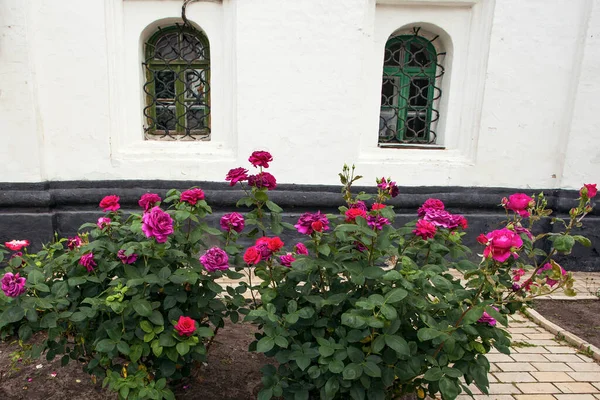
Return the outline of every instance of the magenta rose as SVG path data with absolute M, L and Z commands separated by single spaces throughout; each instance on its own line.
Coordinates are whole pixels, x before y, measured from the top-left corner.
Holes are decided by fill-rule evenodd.
M 287 254 L 280 256 L 280 261 L 281 265 L 288 267 L 291 267 L 291 264 L 296 260 L 293 256 L 292 253 L 287 253 Z
M 454 229 L 467 221 L 463 221 L 464 217 L 460 215 L 454 215 L 445 210 L 440 209 L 428 208 L 422 219 L 432 223 L 438 227 L 442 227 L 448 229 Z
M 88 272 L 92 272 L 97 264 L 94 260 L 94 256 L 93 253 L 88 253 L 83 255 L 80 259 L 78 263 L 83 266 L 85 267 Z
M 319 210 L 317 213 L 312 213 L 308 212 L 301 215 L 296 225 L 294 225 L 299 233 L 303 234 L 310 235 L 315 231 L 315 226 L 319 226 L 318 231 L 329 230 L 329 221 L 325 214 L 321 214 Z M 319 224 L 312 225 L 315 223 L 321 223 Z
M 366 212 L 368 211 L 366 204 L 362 201 L 360 200 L 356 200 L 355 202 L 349 205 L 349 208 L 352 209 L 358 209 L 362 210 Z
M 69 250 L 72 250 L 81 246 L 82 245 L 82 241 L 80 237 L 78 236 L 74 237 L 68 238 L 67 242 L 67 246 Z
M 183 192 L 182 193 L 180 197 L 180 201 L 189 203 L 191 205 L 196 205 L 197 202 L 205 199 L 205 195 L 203 191 L 201 189 L 197 188 L 192 188 L 194 189 L 187 190 Z
M 584 184 L 584 185 L 580 190 L 580 196 L 583 198 L 591 199 L 597 195 L 597 184 Z
M 234 186 L 237 182 L 241 181 L 245 181 L 248 180 L 248 170 L 241 167 L 237 168 L 235 168 L 230 170 L 227 174 L 225 180 L 230 182 L 230 186 Z
M 368 215 L 367 218 L 368 225 L 374 230 L 382 230 L 384 225 L 389 225 L 390 221 L 386 218 L 381 216 L 382 215 Z
M 426 220 L 421 219 L 416 222 L 416 229 L 412 231 L 415 235 L 420 237 L 424 240 L 434 237 L 437 231 L 436 225 Z
M 506 228 L 493 231 L 485 235 L 488 240 L 486 248 L 484 250 L 484 257 L 488 258 L 490 257 L 499 262 L 505 262 L 511 255 L 515 258 L 519 258 L 517 252 L 523 244 L 523 242 L 519 235 L 515 232 Z
M 422 205 L 418 210 L 417 212 L 419 217 L 423 217 L 428 211 L 429 210 L 444 210 L 445 206 L 443 202 L 440 199 L 428 198 Z
M 273 161 L 273 157 L 272 156 L 269 152 L 263 151 L 254 151 L 248 159 L 251 164 L 255 167 L 261 167 L 268 168 L 269 166 L 269 162 Z
M 545 265 L 538 270 L 537 274 L 544 276 L 546 276 L 546 284 L 548 284 L 551 288 L 559 283 L 559 281 L 549 278 L 549 275 L 551 275 L 552 266 L 550 263 L 546 263 Z M 567 276 L 567 272 L 561 267 L 560 266 L 562 276 Z M 548 271 L 550 272 L 545 272 Z
M 173 221 L 170 215 L 162 210 L 158 207 L 153 207 L 150 211 L 144 214 L 142 220 L 142 229 L 147 238 L 154 237 L 158 243 L 165 243 L 167 240 L 169 235 L 174 232 L 173 225 Z
M 104 197 L 99 204 L 100 208 L 102 208 L 104 212 L 111 211 L 116 211 L 120 208 L 119 201 L 119 196 L 114 195 L 110 195 Z
M 272 190 L 276 188 L 276 181 L 275 177 L 271 174 L 267 172 L 262 172 L 255 175 L 248 176 L 248 185 L 259 188 L 265 187 L 269 190 Z
M 111 220 L 110 218 L 104 217 L 100 217 L 97 221 L 97 227 L 102 230 L 103 229 L 106 227 L 110 226 Z
M 392 197 L 396 197 L 399 193 L 399 189 L 394 181 L 387 181 L 385 177 L 382 177 L 380 181 L 377 186 L 380 189 L 388 194 Z
M 297 243 L 295 246 L 295 248 L 296 254 L 301 255 L 308 255 L 308 250 L 306 246 L 302 243 Z
M 212 272 L 219 270 L 226 270 L 229 268 L 228 261 L 228 256 L 226 252 L 218 247 L 213 247 L 206 251 L 205 254 L 200 257 L 200 261 L 207 271 Z
M 193 335 L 196 329 L 196 322 L 192 318 L 185 316 L 180 316 L 178 321 L 174 328 L 180 336 L 188 336 L 188 337 Z
M 138 255 L 134 253 L 130 255 L 126 255 L 125 253 L 126 253 L 124 249 L 120 249 L 117 254 L 117 256 L 121 261 L 124 264 L 132 264 L 137 260 L 138 256 Z
M 509 196 L 505 203 L 505 207 L 517 213 L 522 217 L 527 218 L 530 214 L 528 209 L 535 205 L 534 199 L 527 195 L 523 193 L 516 193 Z
M 157 203 L 161 202 L 161 198 L 158 194 L 152 193 L 147 193 L 143 194 L 138 202 L 138 205 L 144 209 L 144 212 L 146 212 L 156 205 L 157 205 Z
M 241 213 L 233 212 L 224 215 L 220 220 L 220 225 L 223 230 L 228 232 L 233 230 L 239 233 L 243 230 L 245 226 L 245 222 L 244 218 Z
M 486 312 L 484 310 L 482 317 L 476 322 L 481 323 L 486 323 L 490 325 L 491 326 L 495 326 L 497 322 L 497 321 Z M 498 310 L 496 307 L 492 306 L 497 312 Z
M 1 286 L 2 290 L 6 296 L 11 297 L 17 297 L 26 292 L 25 286 L 26 280 L 24 277 L 20 277 L 19 273 L 14 274 L 7 272 L 1 280 Z

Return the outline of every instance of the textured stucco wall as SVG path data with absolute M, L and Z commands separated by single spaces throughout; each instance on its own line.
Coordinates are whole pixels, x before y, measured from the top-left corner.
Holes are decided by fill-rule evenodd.
M 393 176 L 401 185 L 572 188 L 600 178 L 600 114 L 596 105 L 600 88 L 600 0 L 460 0 L 448 1 L 358 0 L 225 0 L 221 3 L 192 3 L 187 16 L 206 31 L 212 44 L 213 140 L 209 143 L 178 143 L 146 142 L 142 140 L 140 47 L 149 28 L 178 18 L 181 0 L 5 0 L 0 3 L 0 125 L 3 141 L 0 152 L 5 167 L 0 172 L 2 182 L 141 179 L 221 181 L 229 168 L 243 164 L 252 149 L 269 149 L 277 159 L 271 170 L 281 183 L 335 184 L 342 163 L 355 163 L 368 181 L 381 174 Z M 449 62 L 441 127 L 446 150 L 377 149 L 377 137 L 382 43 L 390 32 L 409 23 L 428 25 L 448 34 Z

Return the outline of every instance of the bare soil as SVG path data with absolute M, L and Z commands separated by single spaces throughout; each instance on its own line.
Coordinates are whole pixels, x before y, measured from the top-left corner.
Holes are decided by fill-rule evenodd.
M 177 400 L 246 400 L 255 399 L 260 383 L 260 368 L 269 362 L 265 355 L 248 352 L 248 346 L 253 339 L 257 328 L 248 324 L 227 325 L 220 330 L 210 350 L 207 365 L 195 371 L 193 377 L 179 385 L 175 392 Z M 59 357 L 49 363 L 44 357 L 30 362 L 25 360 L 16 363 L 17 370 L 11 370 L 11 354 L 19 348 L 15 342 L 0 342 L 0 400 L 7 400 L 110 400 L 117 400 L 116 393 L 101 388 L 101 378 L 95 385 L 91 380 L 90 376 L 82 370 L 82 365 L 72 361 L 65 367 L 61 367 Z M 56 376 L 52 377 L 53 372 Z
M 539 300 L 534 302 L 534 309 L 550 321 L 581 338 L 587 342 L 600 348 L 600 319 L 597 318 L 600 314 L 600 301 L 596 300 Z

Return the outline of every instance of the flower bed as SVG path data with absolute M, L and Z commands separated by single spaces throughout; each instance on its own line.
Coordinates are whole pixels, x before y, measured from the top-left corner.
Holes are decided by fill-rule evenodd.
M 503 228 L 479 235 L 480 264 L 469 262 L 466 256 L 472 251 L 461 243 L 469 222 L 436 199 L 428 199 L 417 212 L 419 219 L 400 227 L 394 226 L 395 212 L 386 202 L 400 194 L 397 185 L 389 178 L 377 179 L 377 195 L 353 194 L 354 169 L 345 166 L 340 176 L 345 204 L 338 215 L 307 212 L 293 225 L 283 222 L 281 208 L 269 199 L 269 192 L 277 188 L 276 178 L 266 170 L 274 159 L 268 152 L 255 151 L 248 160 L 257 171 L 254 175 L 242 167 L 232 169 L 225 178 L 232 186 L 239 185 L 246 193 L 237 204 L 247 212 L 225 214 L 216 230 L 203 220 L 212 211 L 201 188 L 168 192 L 165 199 L 151 192 L 139 198 L 140 213 L 122 214 L 118 195 L 107 195 L 99 204 L 107 214 L 94 223 L 83 224 L 78 237 L 57 239 L 38 253 L 28 254 L 26 241 L 8 242 L 0 254 L 9 256 L 2 284 L 0 331 L 4 337 L 17 336 L 23 357 L 54 359 L 59 357 L 63 365 L 74 359 L 85 363 L 87 371 L 124 399 L 174 399 L 172 387 L 190 374 L 194 366 L 200 366 L 226 319 L 236 324 L 242 317 L 262 329 L 249 349 L 273 358 L 278 366 L 266 365 L 263 369 L 263 387 L 257 398 L 385 399 L 411 393 L 421 396 L 441 394 L 443 399 L 454 399 L 472 383 L 487 392 L 489 365 L 485 355 L 493 347 L 507 354 L 511 340 L 504 329 L 508 316 L 534 297 L 561 289 L 571 295 L 573 280 L 553 259 L 556 254 L 569 254 L 576 242 L 589 246 L 587 238 L 570 233 L 592 209 L 590 199 L 596 195 L 596 185 L 584 185 L 568 220 L 554 218 L 553 223 L 564 228 L 561 232 L 532 234 L 535 224 L 551 214 L 543 195 L 514 194 L 501 202 L 507 213 Z M 287 229 L 296 231 L 304 238 L 298 243 L 284 243 L 279 235 Z M 28 340 L 38 331 L 47 332 L 47 340 L 29 346 Z M 224 290 L 215 280 L 225 276 L 239 283 Z M 550 251 L 546 252 L 535 245 L 548 240 Z M 449 272 L 454 269 L 464 274 L 462 281 Z M 239 244 L 240 238 L 254 242 L 250 247 Z

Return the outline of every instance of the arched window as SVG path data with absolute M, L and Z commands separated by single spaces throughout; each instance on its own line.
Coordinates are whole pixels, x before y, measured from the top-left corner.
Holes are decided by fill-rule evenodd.
M 146 102 L 144 110 L 146 139 L 197 140 L 210 140 L 210 59 L 208 39 L 203 32 L 187 24 L 160 29 L 146 42 L 144 67 L 146 75 L 144 87 Z
M 444 69 L 438 58 L 446 54 L 437 51 L 433 43 L 437 37 L 430 40 L 423 36 L 419 35 L 419 29 L 415 28 L 412 34 L 391 35 L 385 46 L 381 99 L 379 138 L 379 145 L 409 144 L 424 145 L 436 143 L 435 123 L 439 118 L 439 113 L 436 108 L 442 95 L 440 85 Z

